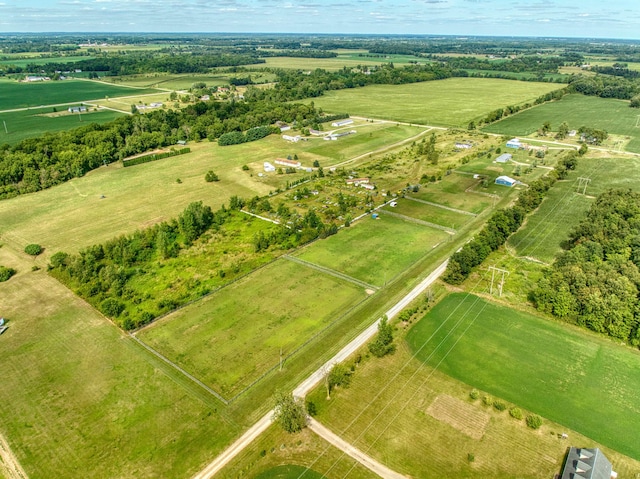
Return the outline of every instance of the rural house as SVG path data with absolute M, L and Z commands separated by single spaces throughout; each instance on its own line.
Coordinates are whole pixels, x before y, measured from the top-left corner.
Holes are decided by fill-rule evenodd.
M 297 168 L 301 167 L 301 162 L 293 160 L 278 158 L 275 160 L 275 164 L 280 165 L 287 167 L 290 167 Z
M 562 472 L 561 479 L 616 479 L 617 473 L 612 470 L 612 466 L 610 462 L 598 448 L 593 449 L 589 449 L 570 447 L 564 468 Z

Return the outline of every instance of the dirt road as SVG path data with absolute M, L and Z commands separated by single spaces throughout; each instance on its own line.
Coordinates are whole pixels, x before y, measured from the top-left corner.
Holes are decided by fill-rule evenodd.
M 0 463 L 0 471 L 6 474 L 9 479 L 29 479 L 26 473 L 22 468 L 17 459 L 9 447 L 9 445 L 3 435 L 0 433 L 0 457 L 2 460 Z

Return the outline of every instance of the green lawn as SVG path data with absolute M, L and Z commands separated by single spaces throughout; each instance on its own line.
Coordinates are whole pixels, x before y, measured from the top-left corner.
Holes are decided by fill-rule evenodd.
M 422 186 L 418 192 L 408 194 L 412 197 L 473 213 L 478 214 L 492 204 L 492 199 L 488 197 L 471 192 L 466 192 L 468 188 L 476 189 L 480 181 L 471 175 L 455 174 L 455 173 L 445 177 L 440 181 L 436 183 L 429 183 Z
M 640 167 L 640 158 L 581 158 L 576 171 L 570 174 L 567 180 L 559 182 L 551 189 L 537 211 L 530 215 L 522 228 L 508 239 L 508 244 L 516 249 L 518 255 L 534 257 L 547 263 L 551 262 L 556 254 L 561 251 L 560 243 L 566 240 L 572 228 L 580 222 L 591 205 L 594 197 L 610 188 L 636 188 L 638 183 L 638 171 Z M 587 188 L 587 197 L 577 193 L 579 176 L 592 179 Z
M 466 127 L 469 121 L 477 119 L 498 108 L 532 101 L 545 93 L 558 89 L 562 85 L 555 84 L 492 79 L 454 78 L 450 79 L 402 85 L 375 85 L 353 89 L 330 91 L 314 100 L 315 106 L 331 112 L 347 112 L 352 115 L 450 127 Z
M 87 56 L 60 56 L 56 57 L 45 57 L 43 58 L 39 57 L 21 58 L 0 60 L 0 64 L 10 65 L 24 68 L 29 65 L 43 65 L 49 63 L 72 63 L 91 59 L 93 57 Z
M 118 84 L 143 88 L 155 88 L 173 90 L 187 90 L 191 88 L 194 83 L 203 82 L 209 87 L 227 85 L 229 84 L 229 79 L 236 75 L 230 74 L 174 74 L 153 73 L 144 75 L 136 75 L 112 77 L 106 77 L 102 80 Z M 257 83 L 267 81 L 274 81 L 275 75 L 263 72 L 245 72 L 236 74 L 242 77 L 250 75 L 253 81 Z
M 387 206 L 383 208 L 384 210 L 400 214 L 453 229 L 458 229 L 473 219 L 473 217 L 434 206 L 406 199 L 398 199 L 396 207 Z
M 419 225 L 383 214 L 379 219 L 375 220 L 368 216 L 348 228 L 341 230 L 339 234 L 317 242 L 301 250 L 296 255 L 302 259 L 340 272 L 370 284 L 383 286 L 428 252 L 436 245 L 447 239 L 449 235 L 442 231 Z
M 362 288 L 293 262 L 282 259 L 260 269 L 204 299 L 174 313 L 139 333 L 141 339 L 190 372 L 229 400 L 278 365 L 281 353 L 286 358 L 340 318 L 345 311 L 364 299 L 366 295 Z
M 625 147 L 628 151 L 640 153 L 640 129 L 636 126 L 640 112 L 636 109 L 630 107 L 627 101 L 572 94 L 566 96 L 561 100 L 540 105 L 513 115 L 484 128 L 483 131 L 513 136 L 526 136 L 534 134 L 547 120 L 551 123 L 551 130 L 556 131 L 561 122 L 567 122 L 571 130 L 576 130 L 583 126 L 606 130 L 610 134 L 620 135 L 627 143 Z
M 135 89 L 128 87 L 124 87 L 92 81 L 73 80 L 24 83 L 6 80 L 1 80 L 0 85 L 0 110 L 4 110 L 20 108 L 95 100 L 107 97 L 117 97 L 153 93 L 158 90 L 146 89 Z
M 52 108 L 23 110 L 19 111 L 0 113 L 0 144 L 5 143 L 14 144 L 24 139 L 40 136 L 46 133 L 73 129 L 91 123 L 106 123 L 124 115 L 116 111 L 108 110 L 90 111 L 86 113 L 76 114 L 70 114 L 65 107 L 58 107 L 60 113 L 54 114 Z M 7 131 L 3 128 L 6 123 Z
M 640 352 L 581 331 L 486 301 L 475 296 L 459 293 L 449 295 L 412 328 L 407 337 L 407 342 L 417 358 L 460 381 L 488 392 L 574 430 L 635 459 L 640 459 L 640 444 L 636 439 L 640 421 Z
M 242 428 L 216 412 L 221 404 L 152 357 L 91 308 L 43 271 L 31 271 L 33 260 L 13 251 L 5 244 L 0 250 L 0 263 L 17 268 L 18 274 L 0 285 L 2 312 L 10 328 L 2 335 L 0 346 L 4 358 L 0 386 L 0 429 L 30 478 L 89 478 L 156 477 L 183 479 L 195 473 L 239 433 Z

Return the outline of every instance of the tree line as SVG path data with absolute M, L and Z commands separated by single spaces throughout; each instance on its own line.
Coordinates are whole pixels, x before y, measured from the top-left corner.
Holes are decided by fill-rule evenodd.
M 538 310 L 636 346 L 640 344 L 640 193 L 629 190 L 608 190 L 597 197 L 583 221 L 573 229 L 564 245 L 565 250 L 557 256 L 552 266 L 544 271 L 544 275 L 530 294 L 530 299 Z

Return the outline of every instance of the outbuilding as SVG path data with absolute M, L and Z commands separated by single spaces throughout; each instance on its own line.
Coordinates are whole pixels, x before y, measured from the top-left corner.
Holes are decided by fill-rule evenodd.
M 506 163 L 512 159 L 512 155 L 508 153 L 506 153 L 501 155 L 494 161 L 497 163 Z
M 509 148 L 517 149 L 521 148 L 521 143 L 519 139 L 517 138 L 513 138 L 506 143 L 506 147 Z
M 495 183 L 495 184 L 500 185 L 511 187 L 513 187 L 516 183 L 517 185 L 517 180 L 514 179 L 504 175 L 496 178 Z
M 331 125 L 334 127 L 339 127 L 351 124 L 353 123 L 353 120 L 349 119 L 344 119 L 346 120 L 337 121 L 332 123 Z

